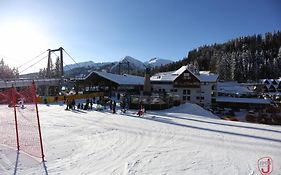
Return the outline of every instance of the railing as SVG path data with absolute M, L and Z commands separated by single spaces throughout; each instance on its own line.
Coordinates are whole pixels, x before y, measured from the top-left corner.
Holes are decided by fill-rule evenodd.
M 66 99 L 70 100 L 75 99 L 90 99 L 96 97 L 104 96 L 104 93 L 102 92 L 94 92 L 96 93 L 82 94 L 71 95 L 59 96 L 38 96 L 37 98 L 37 102 L 40 103 L 52 103 L 66 100 Z
M 31 79 L 20 79 L 18 80 L 4 80 L 0 81 L 0 88 L 4 88 L 17 87 L 23 87 L 30 86 L 32 84 L 33 80 Z M 37 86 L 46 85 L 54 85 L 54 86 L 59 84 L 60 80 L 61 79 L 34 79 L 35 83 Z

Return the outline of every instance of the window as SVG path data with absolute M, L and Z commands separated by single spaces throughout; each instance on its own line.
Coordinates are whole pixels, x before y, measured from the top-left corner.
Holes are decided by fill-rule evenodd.
M 192 78 L 190 78 L 190 73 L 184 73 L 183 75 L 184 77 L 182 78 L 186 80 L 187 78 L 188 80 Z
M 185 96 L 183 96 L 183 101 L 186 101 L 187 97 Z
M 187 90 L 187 94 L 191 95 L 190 94 L 190 90 Z
M 171 89 L 170 92 L 177 92 L 177 89 Z
M 183 93 L 184 94 L 186 94 L 186 90 L 184 88 Z
M 190 96 L 187 96 L 187 100 L 190 101 Z

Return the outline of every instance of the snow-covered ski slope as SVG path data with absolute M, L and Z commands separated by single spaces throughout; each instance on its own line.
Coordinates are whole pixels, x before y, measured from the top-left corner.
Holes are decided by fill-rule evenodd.
M 129 174 L 144 174 L 159 175 L 168 174 L 172 175 L 183 174 L 205 175 L 209 174 L 218 175 L 243 175 L 251 175 L 260 174 L 258 167 L 258 159 L 269 155 L 273 161 L 273 168 L 272 175 L 281 175 L 281 127 L 265 125 L 235 122 L 221 120 L 212 114 L 193 104 L 186 104 L 181 106 L 162 111 L 149 111 L 141 118 L 136 116 L 136 111 L 129 111 L 124 115 L 118 110 L 117 114 L 112 114 L 108 111 L 64 111 L 65 106 L 53 105 L 39 105 L 46 162 L 44 164 L 22 152 L 18 153 L 13 149 L 0 144 L 0 175 L 21 174 L 54 174 L 77 175 L 84 174 L 105 175 L 114 174 L 118 175 Z

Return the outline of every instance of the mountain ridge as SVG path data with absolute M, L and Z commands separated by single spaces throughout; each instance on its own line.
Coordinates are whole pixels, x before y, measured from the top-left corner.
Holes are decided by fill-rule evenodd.
M 118 61 L 108 62 L 94 62 L 90 60 L 91 61 L 77 62 L 79 63 L 66 65 L 65 64 L 64 69 L 65 71 L 69 71 L 73 69 L 80 68 L 93 68 L 98 69 L 106 65 L 113 64 L 115 64 L 110 68 L 109 72 L 117 72 L 117 68 L 118 70 L 120 65 L 122 69 L 123 69 L 128 66 L 134 69 L 140 70 L 144 70 L 148 66 L 153 68 L 155 67 L 164 65 L 169 64 L 174 62 L 174 61 L 166 59 L 164 59 L 156 57 L 152 58 L 148 61 L 143 62 L 137 59 L 130 56 L 125 56 L 125 57 Z

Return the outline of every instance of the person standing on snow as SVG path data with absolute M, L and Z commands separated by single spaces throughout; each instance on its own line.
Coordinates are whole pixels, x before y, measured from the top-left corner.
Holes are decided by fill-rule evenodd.
M 117 113 L 116 112 L 116 101 L 114 100 L 112 108 L 113 110 L 113 114 Z

